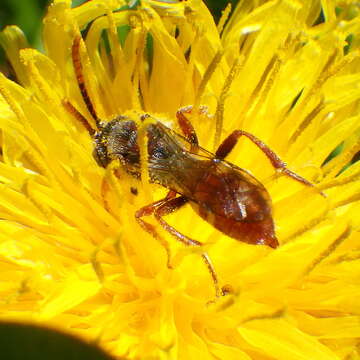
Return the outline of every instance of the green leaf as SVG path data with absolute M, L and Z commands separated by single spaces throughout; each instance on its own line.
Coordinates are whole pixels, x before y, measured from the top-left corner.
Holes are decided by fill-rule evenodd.
M 0 322 L 0 343 L 1 359 L 8 360 L 115 360 L 97 346 L 88 344 L 77 338 L 57 331 L 35 325 L 5 322 Z

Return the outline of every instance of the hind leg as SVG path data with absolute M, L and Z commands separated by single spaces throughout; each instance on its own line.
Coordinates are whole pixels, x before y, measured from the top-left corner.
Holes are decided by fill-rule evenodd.
M 286 163 L 281 160 L 276 153 L 271 150 L 268 146 L 259 139 L 253 135 L 247 132 L 240 130 L 235 130 L 221 143 L 217 150 L 215 154 L 216 158 L 222 160 L 230 153 L 237 143 L 241 136 L 245 136 L 253 142 L 267 157 L 270 161 L 272 165 L 275 169 L 279 171 L 283 174 L 307 186 L 315 187 L 315 185 L 309 181 L 292 171 L 286 167 Z M 325 193 L 319 192 L 322 196 L 326 197 Z

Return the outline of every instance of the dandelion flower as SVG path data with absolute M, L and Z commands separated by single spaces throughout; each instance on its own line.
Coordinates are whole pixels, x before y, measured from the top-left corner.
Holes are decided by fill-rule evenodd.
M 0 39 L 16 75 L 16 83 L 0 75 L 0 126 L 1 130 L 0 195 L 0 313 L 2 319 L 43 324 L 77 334 L 90 341 L 95 341 L 113 354 L 131 359 L 263 359 L 330 360 L 359 358 L 360 318 L 359 176 L 360 163 L 352 160 L 359 151 L 360 58 L 359 53 L 360 19 L 358 2 L 322 0 L 242 1 L 228 19 L 229 7 L 217 26 L 201 0 L 175 1 L 146 0 L 135 2 L 92 0 L 71 9 L 71 0 L 54 0 L 48 9 L 43 25 L 44 54 L 28 47 L 23 34 L 17 27 L 6 27 Z M 274 222 L 280 245 L 277 249 L 246 244 L 224 235 L 200 218 L 189 205 L 165 218 L 176 229 L 203 243 L 218 275 L 220 284 L 229 288 L 229 294 L 214 301 L 214 288 L 208 271 L 196 249 L 184 249 L 149 216 L 148 220 L 169 244 L 173 258 L 173 268 L 167 267 L 167 249 L 139 226 L 134 217 L 136 210 L 164 196 L 167 190 L 158 185 L 139 181 L 122 171 L 119 180 L 114 174 L 115 164 L 107 169 L 98 166 L 92 156 L 93 141 L 84 127 L 63 103 L 67 101 L 94 125 L 77 84 L 71 53 L 74 39 L 82 35 L 79 49 L 84 79 L 97 116 L 106 122 L 120 115 L 146 113 L 176 127 L 175 115 L 178 108 L 191 104 L 208 106 L 208 114 L 193 113 L 190 117 L 202 146 L 211 151 L 234 129 L 244 129 L 260 138 L 285 161 L 290 169 L 316 184 L 316 188 L 303 185 L 286 176 L 274 176 L 274 169 L 262 152 L 247 139 L 239 141 L 227 160 L 252 172 L 266 187 L 272 197 Z

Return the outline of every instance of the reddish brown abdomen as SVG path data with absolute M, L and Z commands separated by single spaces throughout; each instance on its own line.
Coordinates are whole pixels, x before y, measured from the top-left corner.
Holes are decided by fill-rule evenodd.
M 271 200 L 269 195 L 263 185 L 250 175 L 237 168 L 234 169 L 223 164 L 214 164 L 212 168 L 205 172 L 204 176 L 199 180 L 193 193 L 194 201 L 198 206 L 198 211 L 201 216 L 219 230 L 229 236 L 241 241 L 252 244 L 263 244 L 274 248 L 278 246 L 278 242 L 275 234 L 273 221 L 271 211 Z

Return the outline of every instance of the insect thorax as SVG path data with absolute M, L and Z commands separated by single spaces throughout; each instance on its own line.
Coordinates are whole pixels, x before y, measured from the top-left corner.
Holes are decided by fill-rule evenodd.
M 193 171 L 191 171 L 199 165 L 199 161 L 194 160 L 185 148 L 173 135 L 170 129 L 159 123 L 155 122 L 147 125 L 146 131 L 147 139 L 148 164 L 149 174 L 151 182 L 157 183 L 169 188 L 176 190 L 191 182 Z M 129 117 L 124 116 L 120 116 L 106 124 L 97 132 L 94 138 L 95 142 L 95 147 L 93 155 L 98 164 L 104 168 L 108 166 L 111 161 L 115 160 L 119 160 L 127 172 L 140 179 L 140 151 L 138 141 L 138 130 L 137 123 Z

